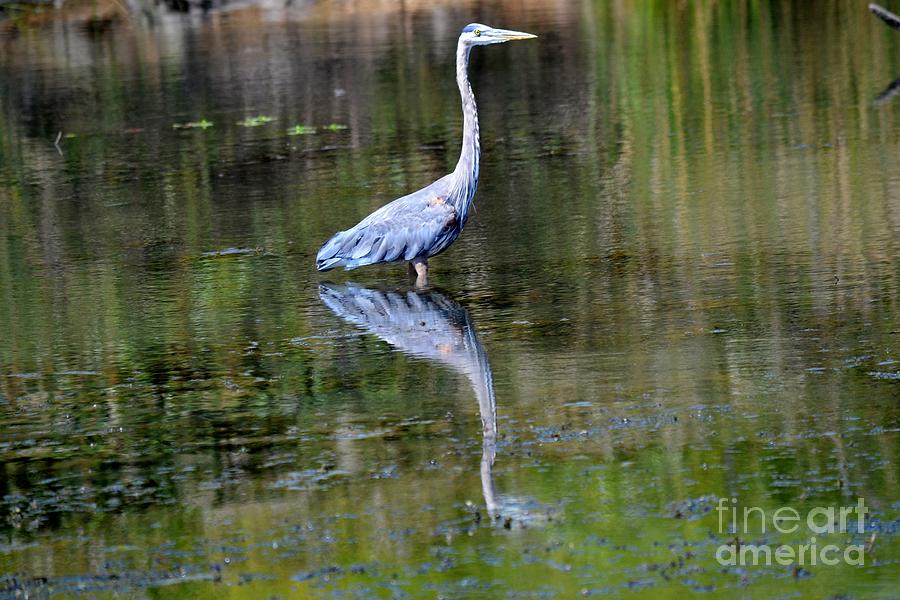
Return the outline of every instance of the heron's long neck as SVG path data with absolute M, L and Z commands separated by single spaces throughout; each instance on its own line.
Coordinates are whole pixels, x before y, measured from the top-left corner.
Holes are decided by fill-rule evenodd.
M 462 148 L 460 157 L 453 175 L 459 204 L 456 209 L 461 212 L 462 222 L 466 218 L 471 201 L 476 189 L 479 172 L 480 146 L 477 107 L 467 73 L 470 47 L 460 42 L 457 47 L 456 68 L 456 77 L 462 101 L 462 107 L 464 119 Z

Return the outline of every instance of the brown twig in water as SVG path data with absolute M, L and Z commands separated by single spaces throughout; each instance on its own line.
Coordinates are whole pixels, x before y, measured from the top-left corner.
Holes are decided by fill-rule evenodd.
M 876 536 L 876 532 L 873 532 L 871 536 L 865 545 L 865 553 L 871 553 L 874 548 L 875 544 Z
M 118 0 L 111 0 L 120 10 L 125 16 L 126 20 L 126 24 L 128 27 L 132 27 L 133 17 L 131 11 Z
M 881 104 L 890 100 L 900 92 L 900 77 L 890 83 L 875 99 L 875 104 Z
M 892 28 L 900 30 L 900 16 L 897 15 L 878 5 L 873 3 L 874 4 L 869 4 L 869 10 L 874 14 L 880 18 Z

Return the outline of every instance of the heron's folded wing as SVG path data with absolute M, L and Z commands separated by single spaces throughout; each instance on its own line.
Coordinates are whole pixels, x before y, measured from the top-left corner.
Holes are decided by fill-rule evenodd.
M 362 238 L 354 253 L 360 258 L 365 257 L 372 262 L 389 262 L 397 260 L 410 260 L 427 253 L 439 243 L 442 238 L 449 233 L 456 221 L 456 212 L 453 205 L 436 196 L 431 198 L 418 199 L 414 202 L 400 204 L 393 210 L 387 211 L 368 226 L 367 235 Z
M 452 229 L 456 221 L 456 211 L 452 204 L 435 195 L 415 195 L 394 202 L 375 212 L 351 229 L 337 234 L 322 247 L 317 258 L 321 270 L 341 266 L 351 269 L 363 265 L 401 260 L 411 260 L 423 254 L 427 255 L 430 249 L 436 247 Z

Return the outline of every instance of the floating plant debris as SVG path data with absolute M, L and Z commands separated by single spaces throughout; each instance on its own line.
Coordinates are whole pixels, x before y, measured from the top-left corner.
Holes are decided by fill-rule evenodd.
M 180 123 L 176 123 L 172 125 L 173 129 L 204 129 L 204 130 L 213 126 L 212 122 L 205 119 L 201 119 L 200 121 L 192 122 Z
M 258 115 L 256 116 L 248 117 L 243 120 L 238 122 L 237 124 L 244 127 L 256 127 L 272 122 L 275 118 L 265 115 Z

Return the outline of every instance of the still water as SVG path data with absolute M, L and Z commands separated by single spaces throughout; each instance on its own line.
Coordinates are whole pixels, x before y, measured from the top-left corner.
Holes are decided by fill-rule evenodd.
M 629 597 L 891 597 L 900 587 L 898 427 L 900 381 L 900 99 L 883 93 L 900 74 L 900 37 L 856 4 L 844 2 L 586 2 L 566 2 L 267 3 L 185 15 L 160 10 L 126 16 L 119 4 L 0 21 L 0 596 L 184 598 L 393 597 L 567 597 L 613 594 Z M 474 50 L 471 74 L 481 116 L 483 166 L 474 213 L 457 244 L 431 263 L 431 290 L 411 292 L 403 265 L 317 274 L 312 264 L 320 243 L 384 203 L 450 171 L 458 155 L 461 119 L 452 52 L 460 27 L 471 20 L 537 33 L 540 39 Z M 862 497 L 871 511 L 863 528 L 816 536 L 820 545 L 865 545 L 865 565 L 722 566 L 714 559 L 719 546 L 809 544 L 812 532 L 719 528 L 719 498 L 764 510 L 852 506 Z

